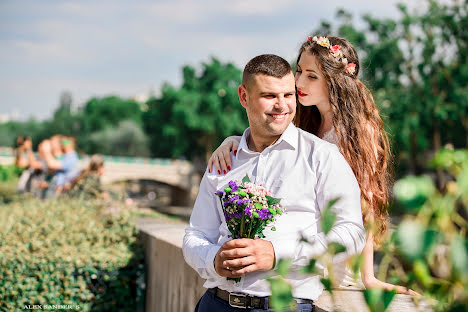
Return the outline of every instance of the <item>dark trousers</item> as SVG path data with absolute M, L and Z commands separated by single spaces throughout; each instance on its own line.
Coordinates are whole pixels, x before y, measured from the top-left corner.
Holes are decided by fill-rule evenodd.
M 250 312 L 264 311 L 273 312 L 273 309 L 246 309 L 236 308 L 231 306 L 225 301 L 217 297 L 213 293 L 206 291 L 199 301 L 195 309 L 195 312 L 239 312 L 252 311 Z M 297 304 L 297 312 L 312 312 L 313 308 L 312 304 Z

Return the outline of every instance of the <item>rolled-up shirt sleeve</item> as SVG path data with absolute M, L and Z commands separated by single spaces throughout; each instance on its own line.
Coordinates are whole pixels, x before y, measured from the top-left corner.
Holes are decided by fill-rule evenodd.
M 316 196 L 317 213 L 320 214 L 317 234 L 307 238 L 308 242 L 299 241 L 294 256 L 294 263 L 301 266 L 307 264 L 309 259 L 321 255 L 327 250 L 327 246 L 332 242 L 337 242 L 345 247 L 346 251 L 337 255 L 332 262 L 339 262 L 353 255 L 360 254 L 365 244 L 365 230 L 363 226 L 360 193 L 360 189 L 353 172 L 344 158 L 336 147 L 328 153 L 322 153 L 323 157 L 315 160 L 317 176 L 317 183 L 315 188 Z M 330 232 L 326 235 L 321 228 L 321 215 L 330 201 L 335 199 L 339 200 L 332 206 L 332 210 L 336 217 L 335 222 Z
M 217 208 L 219 200 L 215 194 L 216 189 L 210 182 L 209 176 L 205 174 L 202 179 L 198 196 L 195 202 L 189 225 L 186 229 L 183 241 L 183 254 L 186 261 L 202 278 L 207 279 L 214 276 L 218 276 L 214 268 L 214 259 L 220 247 L 218 240 L 220 235 L 219 228 L 221 224 L 221 220 Z

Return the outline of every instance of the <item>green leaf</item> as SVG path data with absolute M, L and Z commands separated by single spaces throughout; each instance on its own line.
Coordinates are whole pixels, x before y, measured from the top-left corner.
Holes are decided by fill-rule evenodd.
M 321 223 L 322 229 L 325 234 L 325 235 L 329 233 L 333 226 L 335 222 L 336 218 L 336 214 L 332 211 L 332 206 L 340 199 L 334 199 L 329 202 L 323 212 L 321 218 Z
M 459 235 L 452 241 L 450 249 L 450 252 L 452 263 L 455 269 L 459 272 L 463 274 L 468 274 L 468 255 L 466 247 L 466 241 L 463 237 Z
M 385 311 L 388 308 L 394 297 L 396 293 L 395 291 L 390 291 L 384 290 L 383 295 L 383 300 Z
M 248 182 L 252 182 L 251 181 L 248 175 L 246 174 L 242 180 L 242 183 Z
M 393 299 L 395 295 L 395 291 L 388 291 L 378 288 L 374 288 L 372 289 L 368 289 L 364 290 L 364 296 L 366 303 L 369 308 L 370 312 L 384 312 L 388 307 Z
M 291 260 L 281 259 L 278 262 L 276 270 L 277 273 L 283 277 L 286 278 L 290 270 L 291 265 L 292 261 Z
M 336 242 L 333 242 L 328 245 L 328 250 L 327 250 L 330 254 L 335 255 L 339 253 L 344 252 L 346 251 L 346 247 L 341 244 Z
M 270 205 L 279 204 L 281 200 L 281 198 L 275 198 L 267 195 L 264 197 L 266 197 L 268 205 Z
M 416 210 L 420 209 L 423 206 L 427 199 L 431 197 L 435 192 L 435 187 L 432 180 L 429 176 L 409 176 L 399 180 L 395 183 L 394 190 L 395 196 L 399 202 L 409 209 Z
M 361 255 L 356 255 L 351 257 L 350 264 L 352 270 L 354 274 L 354 278 L 357 279 L 358 279 L 361 266 L 362 266 L 363 258 Z
M 427 266 L 423 261 L 424 260 L 417 259 L 413 264 L 413 271 L 418 279 L 424 286 L 424 287 L 429 288 L 432 284 L 433 283 L 431 275 Z
M 258 203 L 255 203 L 254 206 L 257 210 L 261 210 L 263 208 L 262 204 Z
M 396 243 L 399 251 L 407 260 L 412 261 L 419 259 L 423 259 L 430 251 L 440 239 L 440 233 L 431 230 L 427 230 L 425 226 L 416 221 L 404 220 L 399 226 L 396 231 Z
M 276 209 L 269 207 L 268 209 L 270 213 L 274 216 L 277 214 Z
M 231 188 L 228 187 L 224 189 L 225 194 L 226 193 L 230 193 L 231 192 Z
M 332 291 L 332 283 L 330 279 L 326 278 L 321 278 L 320 280 L 325 289 L 326 290 L 331 293 Z
M 282 279 L 280 278 L 268 278 L 267 281 L 269 282 L 271 291 L 272 293 L 270 301 L 274 311 L 283 311 L 291 307 L 295 302 L 292 293 L 292 286 Z
M 317 273 L 317 270 L 315 266 L 316 264 L 316 259 L 311 259 L 308 264 L 308 265 L 301 268 L 300 272 L 304 274 L 310 274 Z
M 272 231 L 276 231 L 276 227 L 272 227 L 271 230 Z
M 468 199 L 468 167 L 465 167 L 461 172 L 459 175 L 457 179 L 457 183 L 458 189 L 460 193 L 464 199 Z

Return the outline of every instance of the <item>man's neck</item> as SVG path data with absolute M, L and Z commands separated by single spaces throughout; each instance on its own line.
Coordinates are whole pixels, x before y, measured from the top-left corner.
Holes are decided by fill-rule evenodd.
M 274 136 L 267 139 L 261 139 L 252 134 L 252 131 L 248 136 L 247 140 L 247 144 L 249 149 L 253 151 L 261 153 L 262 152 L 268 147 L 274 144 L 279 139 L 280 135 L 278 136 Z

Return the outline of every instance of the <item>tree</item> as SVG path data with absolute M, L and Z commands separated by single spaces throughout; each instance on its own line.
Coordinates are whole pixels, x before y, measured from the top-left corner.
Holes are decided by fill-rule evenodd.
M 81 112 L 76 115 L 79 120 L 79 131 L 77 134 L 79 144 L 85 151 L 89 152 L 95 150 L 90 139 L 91 134 L 108 128 L 116 127 L 122 120 L 132 120 L 140 129 L 142 125 L 142 111 L 139 104 L 135 101 L 131 99 L 124 99 L 117 96 L 109 96 L 101 98 L 93 98 L 87 101 Z
M 362 72 L 361 78 L 371 89 L 383 116 L 392 141 L 393 148 L 400 174 L 407 170 L 413 173 L 420 173 L 424 168 L 424 164 L 429 157 L 447 143 L 451 143 L 456 147 L 468 147 L 468 59 L 468 37 L 465 30 L 468 26 L 467 0 L 443 4 L 433 0 L 427 0 L 426 5 L 411 13 L 404 4 L 398 5 L 401 15 L 398 19 L 379 19 L 368 15 L 362 16 L 366 26 L 364 30 L 358 30 L 353 25 L 351 15 L 343 10 L 337 12 L 339 25 L 334 25 L 324 20 L 318 31 L 335 32 L 349 39 L 356 47 L 360 56 Z
M 90 137 L 91 147 L 90 153 L 99 153 L 108 155 L 125 156 L 135 156 L 146 157 L 150 154 L 149 149 L 148 138 L 139 125 L 131 120 L 124 120 L 115 127 L 108 127 L 105 129 L 92 133 Z
M 197 157 L 207 157 L 213 150 L 225 137 L 230 135 L 241 134 L 248 124 L 245 112 L 238 100 L 237 89 L 241 81 L 241 71 L 232 64 L 222 64 L 217 58 L 212 58 L 210 63 L 202 64 L 202 70 L 198 75 L 194 67 L 188 66 L 183 67 L 183 83 L 179 90 L 167 84 L 163 87 L 161 97 L 148 101 L 149 109 L 144 115 L 145 128 L 152 138 L 152 150 L 155 156 L 172 157 L 178 157 L 183 156 L 190 159 Z

